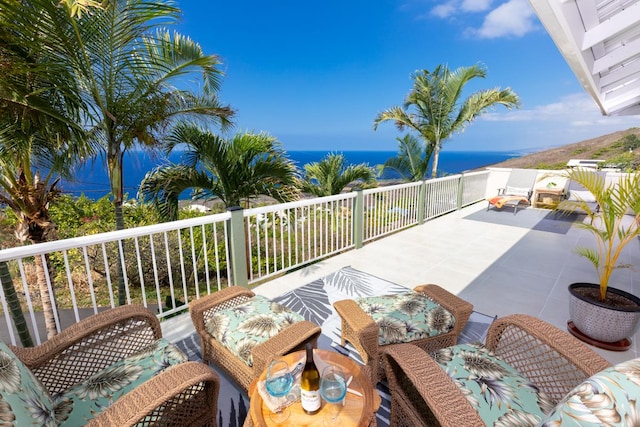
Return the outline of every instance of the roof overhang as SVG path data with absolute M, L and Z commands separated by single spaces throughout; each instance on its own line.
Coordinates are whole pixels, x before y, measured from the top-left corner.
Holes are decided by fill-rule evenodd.
M 595 100 L 603 115 L 640 115 L 640 0 L 529 0 L 535 12 L 585 90 Z

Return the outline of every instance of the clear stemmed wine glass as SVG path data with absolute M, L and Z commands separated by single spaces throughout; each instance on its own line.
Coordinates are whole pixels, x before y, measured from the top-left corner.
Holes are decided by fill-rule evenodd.
M 272 396 L 278 398 L 286 396 L 290 391 L 293 385 L 293 376 L 290 371 L 289 366 L 285 361 L 277 359 L 270 363 L 265 380 L 265 386 L 268 393 Z M 271 420 L 278 424 L 279 424 L 288 419 L 290 415 L 290 411 L 288 407 L 287 407 L 275 413 L 270 414 Z
M 323 369 L 320 384 L 320 394 L 329 404 L 333 404 L 333 409 L 327 413 L 323 420 L 325 425 L 330 426 L 337 425 L 338 416 L 339 414 L 341 405 L 337 405 L 345 398 L 347 388 L 345 374 L 341 367 L 333 365 L 329 365 Z

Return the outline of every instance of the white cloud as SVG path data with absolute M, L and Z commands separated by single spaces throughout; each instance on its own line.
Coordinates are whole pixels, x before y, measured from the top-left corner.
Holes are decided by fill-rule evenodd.
M 527 0 L 509 0 L 487 14 L 481 27 L 473 32 L 478 36 L 484 38 L 495 38 L 509 36 L 515 36 L 520 37 L 535 29 L 535 15 Z
M 456 7 L 453 2 L 447 2 L 438 5 L 431 10 L 431 14 L 439 18 L 446 18 L 452 15 L 456 12 Z
M 460 7 L 462 11 L 467 12 L 481 12 L 489 9 L 491 5 L 491 0 L 463 0 Z

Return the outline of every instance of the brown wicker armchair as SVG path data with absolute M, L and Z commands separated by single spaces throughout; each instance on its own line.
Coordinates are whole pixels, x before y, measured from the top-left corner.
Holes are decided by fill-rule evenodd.
M 247 302 L 255 295 L 251 290 L 237 286 L 231 286 L 215 293 L 193 301 L 188 305 L 195 328 L 201 339 L 203 362 L 212 363 L 221 368 L 246 391 L 254 378 L 258 377 L 273 358 L 290 352 L 304 349 L 307 342 L 312 342 L 315 346 L 321 333 L 320 327 L 308 321 L 299 321 L 283 329 L 276 335 L 257 345 L 251 349 L 253 364 L 249 365 L 215 339 L 207 330 L 207 324 L 217 312 L 231 308 Z
M 366 314 L 354 300 L 341 300 L 333 304 L 342 321 L 341 334 L 341 342 L 344 347 L 347 340 L 356 348 L 365 363 L 369 368 L 372 375 L 372 383 L 375 384 L 384 378 L 384 369 L 381 365 L 382 361 L 382 349 L 393 347 L 399 344 L 391 344 L 383 346 L 379 345 L 379 327 L 370 316 Z M 416 286 L 413 291 L 422 293 L 439 304 L 455 316 L 455 325 L 449 332 L 435 336 L 414 341 L 411 343 L 428 351 L 456 344 L 459 335 L 464 328 L 473 310 L 473 306 L 437 285 L 431 284 Z
M 147 349 L 163 336 L 156 315 L 144 307 L 129 305 L 107 310 L 78 322 L 42 344 L 33 348 L 9 347 L 15 355 L 43 385 L 51 395 L 63 393 L 78 384 L 84 383 L 89 377 L 126 358 Z M 219 377 L 210 367 L 198 362 L 184 362 L 168 368 L 121 397 L 87 424 L 93 426 L 148 426 L 179 426 L 183 425 L 216 426 Z
M 608 362 L 575 338 L 542 320 L 526 315 L 511 315 L 496 320 L 491 326 L 486 341 L 486 347 L 507 364 L 515 369 L 536 388 L 546 393 L 552 404 L 557 403 L 576 386 L 594 374 L 610 366 Z M 484 426 L 485 424 L 460 388 L 435 360 L 422 350 L 410 344 L 405 344 L 385 349 L 384 354 L 387 378 L 391 392 L 391 426 Z

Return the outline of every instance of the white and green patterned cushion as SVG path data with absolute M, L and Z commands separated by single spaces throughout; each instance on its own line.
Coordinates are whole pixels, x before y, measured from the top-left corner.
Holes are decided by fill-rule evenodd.
M 144 350 L 115 363 L 102 371 L 91 376 L 85 382 L 75 385 L 63 393 L 54 396 L 55 412 L 60 426 L 67 426 L 72 427 L 84 425 L 122 396 L 171 366 L 187 361 L 187 357 L 175 346 L 162 338 Z
M 41 427 L 58 426 L 54 414 L 54 405 L 51 397 L 48 392 L 40 382 L 32 373 L 17 357 L 5 343 L 0 340 L 0 426 L 37 426 Z
M 487 426 L 506 426 L 532 427 L 537 425 L 553 408 L 555 404 L 547 394 L 541 391 L 524 377 L 514 368 L 505 363 L 485 347 L 480 344 L 465 344 L 452 347 L 440 349 L 431 353 L 433 358 L 452 379 Z
M 403 293 L 380 296 L 358 298 L 354 301 L 375 321 L 379 328 L 379 345 L 411 342 L 417 340 L 437 336 L 451 331 L 455 325 L 455 318 L 452 313 L 423 294 L 413 291 Z
M 206 328 L 210 335 L 235 355 L 245 362 L 248 366 L 252 366 L 253 362 L 251 350 L 257 345 L 276 335 L 285 328 L 297 322 L 304 320 L 303 316 L 291 310 L 287 307 L 261 296 L 255 295 L 247 301 L 234 307 L 216 312 L 207 322 Z
M 540 425 L 546 427 L 556 426 L 560 425 L 570 427 L 621 426 L 640 426 L 640 359 L 633 359 L 603 370 L 582 383 L 569 393 Z

